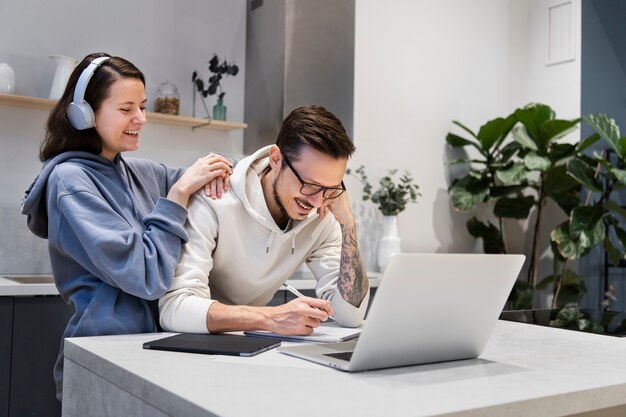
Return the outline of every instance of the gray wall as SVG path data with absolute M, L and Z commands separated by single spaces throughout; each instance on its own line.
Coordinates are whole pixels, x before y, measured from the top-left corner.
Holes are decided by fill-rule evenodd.
M 626 46 L 625 42 L 626 28 L 623 23 L 626 19 L 626 2 L 618 0 L 597 0 L 592 1 L 582 1 L 582 33 L 581 100 L 581 115 L 593 113 L 606 113 L 613 117 L 621 128 L 623 136 L 626 132 Z M 586 282 L 588 293 L 584 301 L 585 306 L 596 309 L 602 297 L 599 286 L 604 274 L 604 250 L 596 247 L 592 253 L 580 260 L 579 268 L 582 275 L 588 277 Z M 610 273 L 611 281 L 616 289 L 617 302 L 611 303 L 611 308 L 623 311 L 626 309 L 626 269 L 611 269 Z M 592 133 L 591 129 L 583 124 L 582 131 L 583 138 Z M 626 204 L 626 196 L 622 192 L 620 204 Z M 601 142 L 598 147 L 606 148 L 605 143 Z
M 159 84 L 167 79 L 178 86 L 181 100 L 181 114 L 190 114 L 192 97 L 191 73 L 197 69 L 208 79 L 208 61 L 214 52 L 238 64 L 241 72 L 235 77 L 226 78 L 223 83 L 229 120 L 243 122 L 245 66 L 246 0 L 187 0 L 178 2 L 169 0 L 109 0 L 104 2 L 71 0 L 1 0 L 0 5 L 0 62 L 10 63 L 16 73 L 16 94 L 48 98 L 56 64 L 48 56 L 55 54 L 67 55 L 79 59 L 94 51 L 102 51 L 128 58 L 146 74 L 146 92 L 150 111 Z M 0 273 L 50 273 L 46 242 L 35 237 L 25 228 L 25 218 L 18 213 L 23 192 L 40 169 L 37 153 L 47 117 L 47 111 L 23 109 L 0 105 Z M 202 129 L 193 132 L 188 128 L 149 124 L 142 130 L 140 150 L 132 154 L 177 166 L 187 166 L 204 153 L 216 151 L 239 156 L 243 153 L 243 130 L 224 132 Z M 213 95 L 207 104 L 211 105 L 216 101 Z

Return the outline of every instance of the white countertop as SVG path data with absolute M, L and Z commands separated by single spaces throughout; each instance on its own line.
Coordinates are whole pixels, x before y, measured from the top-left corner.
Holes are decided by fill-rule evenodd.
M 626 339 L 502 321 L 498 322 L 483 355 L 477 359 L 349 374 L 278 353 L 275 349 L 250 358 L 245 358 L 143 350 L 142 345 L 145 341 L 161 338 L 168 334 L 109 336 L 66 339 L 66 359 L 166 414 L 180 416 L 218 415 L 223 416 L 319 416 L 324 415 L 361 416 L 386 416 L 390 415 L 488 417 L 514 416 L 539 417 L 562 416 L 626 404 Z M 90 406 L 97 402 L 81 397 Z M 81 380 L 70 385 L 81 387 Z
M 5 275 L 0 276 L 0 296 L 27 296 L 50 295 L 58 295 L 58 291 L 54 283 L 52 275 L 5 274 Z
M 58 295 L 58 291 L 53 280 L 52 275 L 5 274 L 0 276 L 0 296 L 27 296 L 50 295 Z M 297 271 L 287 282 L 298 290 L 306 290 L 315 288 L 316 282 L 310 271 Z M 369 279 L 371 288 L 375 288 L 379 285 L 382 274 L 377 272 L 368 272 Z M 283 288 L 278 290 L 285 290 Z

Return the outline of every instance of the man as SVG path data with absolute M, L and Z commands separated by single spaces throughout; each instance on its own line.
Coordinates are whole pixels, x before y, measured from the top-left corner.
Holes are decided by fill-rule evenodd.
M 237 163 L 230 180 L 232 190 L 217 201 L 196 193 L 190 201 L 186 227 L 190 239 L 183 248 L 172 286 L 159 303 L 162 327 L 169 331 L 201 333 L 260 329 L 287 335 L 305 335 L 310 333 L 331 315 L 340 325 L 354 327 L 361 325 L 369 300 L 369 282 L 358 251 L 355 223 L 343 182 L 347 161 L 355 149 L 340 121 L 319 105 L 296 108 L 284 121 L 275 144 L 261 149 Z M 273 295 L 304 261 L 317 279 L 316 294 L 319 298 L 302 297 L 280 306 L 266 307 Z

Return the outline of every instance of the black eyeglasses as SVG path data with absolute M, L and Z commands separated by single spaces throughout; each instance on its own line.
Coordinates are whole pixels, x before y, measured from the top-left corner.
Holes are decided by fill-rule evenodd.
M 307 196 L 311 196 L 323 191 L 323 197 L 326 199 L 334 199 L 340 196 L 346 189 L 342 180 L 341 187 L 326 187 L 315 184 L 305 182 L 294 168 L 285 154 L 283 153 L 283 158 L 286 163 L 291 170 L 295 175 L 301 184 L 300 194 Z

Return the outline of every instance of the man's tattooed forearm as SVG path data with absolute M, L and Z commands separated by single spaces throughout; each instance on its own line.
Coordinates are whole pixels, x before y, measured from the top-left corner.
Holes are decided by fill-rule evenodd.
M 342 227 L 342 243 L 340 273 L 338 285 L 340 293 L 345 300 L 356 307 L 360 306 L 367 292 L 369 286 L 367 276 L 365 272 L 358 247 L 356 235 L 356 231 L 354 227 Z

